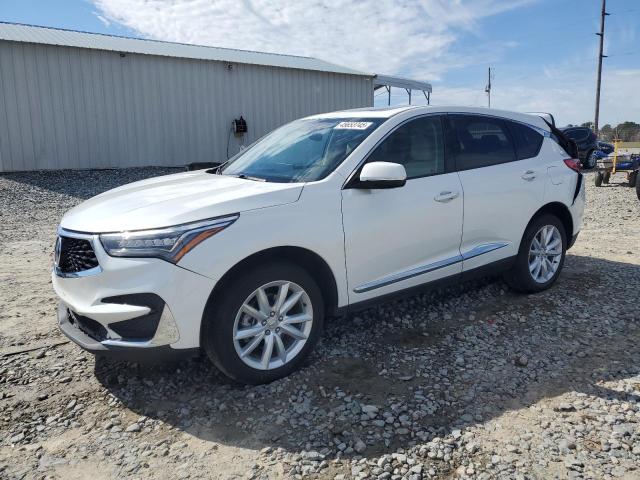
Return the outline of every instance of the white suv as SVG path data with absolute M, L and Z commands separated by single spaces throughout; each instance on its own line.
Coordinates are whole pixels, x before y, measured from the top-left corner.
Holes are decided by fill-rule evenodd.
M 64 334 L 92 353 L 139 359 L 202 350 L 228 376 L 248 384 L 272 381 L 298 368 L 321 334 L 325 316 L 336 315 L 421 288 L 503 271 L 508 284 L 520 292 L 537 292 L 552 286 L 562 268 L 566 250 L 573 244 L 581 226 L 586 191 L 578 163 L 561 133 L 539 116 L 476 108 L 446 107 L 407 107 L 353 110 L 306 117 L 279 128 L 216 169 L 174 174 L 129 184 L 94 197 L 68 212 L 60 222 L 52 284 L 60 298 L 59 323 Z

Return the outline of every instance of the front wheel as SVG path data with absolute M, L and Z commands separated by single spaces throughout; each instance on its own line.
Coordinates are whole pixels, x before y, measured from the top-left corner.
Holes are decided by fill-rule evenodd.
M 520 248 L 513 267 L 505 276 L 505 280 L 510 287 L 519 292 L 526 293 L 534 293 L 542 291 L 548 288 L 555 282 L 559 275 L 564 263 L 567 242 L 564 226 L 556 216 L 550 214 L 546 214 L 534 219 L 527 228 L 521 242 Z
M 324 305 L 320 290 L 316 282 L 304 269 L 290 263 L 274 263 L 256 267 L 230 282 L 212 303 L 205 314 L 203 327 L 202 344 L 209 358 L 225 375 L 239 382 L 253 384 L 267 383 L 287 375 L 298 369 L 317 341 L 322 331 L 324 316 Z
M 610 180 L 611 174 L 610 172 L 605 172 L 603 176 L 603 183 L 608 184 Z
M 595 151 L 590 151 L 592 152 L 589 152 L 585 160 L 585 168 L 588 169 L 593 169 L 596 165 L 597 161 L 597 157 L 596 156 Z
M 638 176 L 638 172 L 636 171 L 634 171 L 629 173 L 628 182 L 629 187 L 635 187 L 638 182 L 637 178 Z

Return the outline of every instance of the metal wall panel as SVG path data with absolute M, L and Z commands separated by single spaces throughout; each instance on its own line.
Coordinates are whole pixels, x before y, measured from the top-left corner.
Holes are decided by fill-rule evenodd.
M 235 63 L 230 71 L 223 62 L 130 54 L 123 56 L 115 52 L 67 47 L 0 41 L 0 171 L 13 171 L 46 169 L 151 166 L 176 166 L 193 162 L 224 161 L 229 141 L 229 155 L 237 152 L 241 143 L 247 145 L 283 123 L 311 114 L 373 105 L 372 77 Z M 249 132 L 240 140 L 230 133 L 232 119 L 241 115 L 247 120 Z

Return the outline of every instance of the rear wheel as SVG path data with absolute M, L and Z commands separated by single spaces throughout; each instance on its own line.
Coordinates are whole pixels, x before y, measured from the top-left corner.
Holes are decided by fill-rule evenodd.
M 303 269 L 295 265 L 286 263 L 274 263 L 257 267 L 231 281 L 217 297 L 205 315 L 203 327 L 202 344 L 209 358 L 227 376 L 240 382 L 252 384 L 267 383 L 285 376 L 298 369 L 319 338 L 323 327 L 324 305 L 320 289 L 312 277 Z
M 635 187 L 637 196 L 640 201 L 640 182 L 636 181 L 636 183 Z
M 631 187 L 635 187 L 637 183 L 637 179 L 638 173 L 637 171 L 634 171 L 629 173 L 628 181 L 628 185 Z
M 527 228 L 524 235 L 513 267 L 504 277 L 510 287 L 517 291 L 525 293 L 533 293 L 542 291 L 550 287 L 556 280 L 559 275 L 564 263 L 567 242 L 565 230 L 562 223 L 555 215 L 545 214 L 533 220 Z
M 608 184 L 610 180 L 611 173 L 609 172 L 605 172 L 603 176 L 603 183 Z
M 588 153 L 585 159 L 585 168 L 588 169 L 592 169 L 596 166 L 597 160 L 597 158 L 594 151 L 593 150 L 589 152 Z
M 594 179 L 596 188 L 597 187 L 599 187 L 602 185 L 603 181 L 603 173 L 601 172 L 596 172 Z

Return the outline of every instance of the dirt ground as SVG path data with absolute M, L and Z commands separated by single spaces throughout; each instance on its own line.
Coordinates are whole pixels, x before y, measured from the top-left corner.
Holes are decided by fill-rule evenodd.
M 154 367 L 96 359 L 67 341 L 56 327 L 56 303 L 50 279 L 56 225 L 64 211 L 92 195 L 124 183 L 172 171 L 148 168 L 132 170 L 4 174 L 0 178 L 0 478 L 291 478 L 541 478 L 640 478 L 640 202 L 619 174 L 606 186 L 594 188 L 592 175 L 587 174 L 587 206 L 584 225 L 576 245 L 569 251 L 564 271 L 553 289 L 538 295 L 513 294 L 500 279 L 490 279 L 383 305 L 352 316 L 329 320 L 323 339 L 303 370 L 270 385 L 255 387 L 238 386 L 222 378 L 205 359 L 198 358 L 177 364 Z

